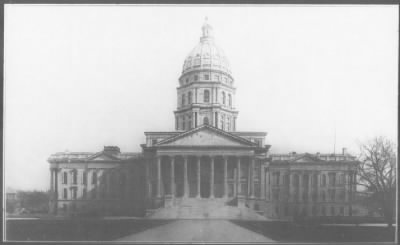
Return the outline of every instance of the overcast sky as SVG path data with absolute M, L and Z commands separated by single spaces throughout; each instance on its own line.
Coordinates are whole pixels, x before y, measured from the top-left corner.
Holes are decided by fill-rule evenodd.
M 203 7 L 192 6 L 87 6 L 5 5 L 5 169 L 6 185 L 16 188 L 48 190 L 50 184 L 48 157 L 53 153 L 67 150 L 96 152 L 101 151 L 104 145 L 117 145 L 125 152 L 140 151 L 139 144 L 144 143 L 144 131 L 166 131 L 175 129 L 173 111 L 177 106 L 176 90 L 184 59 L 199 40 L 206 15 L 214 29 L 216 42 L 225 52 L 230 62 L 237 89 L 236 107 L 239 111 L 237 131 L 265 131 L 273 153 L 286 153 L 291 151 L 331 153 L 334 149 L 336 130 L 336 152 L 340 152 L 342 147 L 347 147 L 349 152 L 357 153 L 359 143 L 371 137 L 383 135 L 395 140 L 397 133 L 398 6 L 231 6 Z

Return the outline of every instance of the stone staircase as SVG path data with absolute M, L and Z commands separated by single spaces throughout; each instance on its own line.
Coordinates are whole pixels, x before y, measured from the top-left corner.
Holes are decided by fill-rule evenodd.
M 200 199 L 190 198 L 188 199 L 184 199 L 176 200 L 174 206 L 165 208 L 161 208 L 157 210 L 148 216 L 148 218 L 153 219 L 238 219 L 261 220 L 265 220 L 266 218 L 256 213 L 255 211 L 245 207 L 237 207 L 224 205 L 227 200 L 219 198 L 211 199 Z

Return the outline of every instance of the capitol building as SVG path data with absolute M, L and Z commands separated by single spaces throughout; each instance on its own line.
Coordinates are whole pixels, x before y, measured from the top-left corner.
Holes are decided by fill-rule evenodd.
M 179 85 L 177 89 L 177 107 L 175 111 L 175 131 L 145 132 L 146 140 L 141 146 L 142 152 L 121 152 L 118 146 L 105 146 L 100 152 L 61 152 L 53 154 L 49 157 L 51 176 L 51 189 L 50 211 L 56 215 L 74 215 L 85 214 L 133 216 L 153 218 L 216 218 L 239 219 L 280 219 L 289 220 L 297 216 L 351 216 L 353 200 L 355 195 L 355 175 L 357 160 L 344 150 L 339 154 L 304 153 L 270 154 L 271 145 L 265 143 L 266 132 L 251 132 L 238 130 L 237 119 L 239 113 L 236 106 L 235 96 L 236 92 L 235 83 L 227 57 L 223 51 L 215 42 L 212 27 L 206 22 L 202 27 L 202 34 L 198 43 L 184 60 L 182 72 L 178 79 Z

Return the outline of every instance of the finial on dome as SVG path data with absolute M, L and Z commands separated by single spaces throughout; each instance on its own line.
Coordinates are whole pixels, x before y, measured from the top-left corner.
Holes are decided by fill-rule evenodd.
M 201 38 L 201 40 L 204 40 L 209 39 L 213 37 L 212 33 L 212 29 L 211 25 L 208 24 L 208 18 L 206 15 L 205 20 L 205 21 L 202 27 L 202 34 L 203 34 Z

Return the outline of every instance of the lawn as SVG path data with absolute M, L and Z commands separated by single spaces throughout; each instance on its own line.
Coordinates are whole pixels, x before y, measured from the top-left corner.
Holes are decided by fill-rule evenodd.
M 266 236 L 276 241 L 283 242 L 394 242 L 395 236 L 395 227 L 373 226 L 340 226 L 306 225 L 298 225 L 286 222 L 276 222 L 254 221 L 234 220 L 233 223 L 240 226 L 255 232 Z
M 109 241 L 145 230 L 157 226 L 171 222 L 164 220 L 135 220 L 129 219 L 115 220 L 93 219 L 38 219 L 34 220 L 6 220 L 6 240 L 9 241 Z

